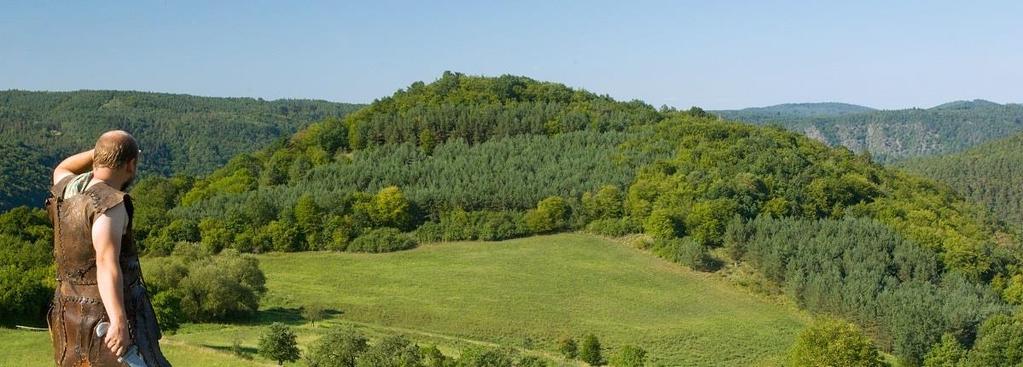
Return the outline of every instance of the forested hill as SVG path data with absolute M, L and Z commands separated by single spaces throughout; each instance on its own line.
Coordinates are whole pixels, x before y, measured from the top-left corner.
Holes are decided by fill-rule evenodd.
M 809 117 L 838 116 L 848 114 L 877 111 L 872 108 L 853 104 L 830 102 L 821 102 L 817 103 L 789 103 L 763 107 L 754 107 L 737 110 L 720 110 L 711 112 L 729 120 L 743 121 L 753 123 L 765 123 L 780 119 L 787 119 Z
M 948 183 L 956 190 L 971 200 L 982 204 L 991 209 L 994 217 L 1003 220 L 1011 226 L 1023 230 L 1023 132 L 1010 137 L 986 143 L 962 152 L 954 154 L 912 159 L 900 162 L 896 165 L 912 172 Z
M 112 129 L 124 129 L 134 134 L 140 141 L 144 153 L 141 168 L 143 172 L 167 175 L 179 173 L 195 175 L 209 173 L 235 155 L 264 148 L 276 140 L 290 135 L 314 121 L 330 116 L 341 116 L 361 106 L 349 104 L 309 100 L 283 100 L 267 101 L 248 98 L 215 98 L 175 94 L 116 91 L 36 92 L 11 90 L 0 92 L 0 165 L 0 210 L 19 205 L 39 206 L 48 185 L 47 173 L 62 157 L 91 147 L 100 133 Z
M 952 102 L 926 109 L 881 110 L 852 112 L 856 109 L 821 108 L 817 114 L 811 109 L 806 112 L 793 112 L 793 108 L 766 108 L 766 113 L 753 109 L 715 112 L 721 117 L 759 124 L 778 124 L 790 130 L 797 131 L 833 146 L 844 146 L 858 152 L 869 151 L 876 161 L 889 162 L 905 158 L 957 152 L 988 141 L 1008 136 L 1017 131 L 1023 130 L 1023 104 L 1002 104 L 981 100 Z
M 786 129 L 725 121 L 696 107 L 686 111 L 655 109 L 641 101 L 621 102 L 606 96 L 518 76 L 480 77 L 448 72 L 430 84 L 418 82 L 343 118 L 327 118 L 294 134 L 288 141 L 251 153 L 241 153 L 206 177 L 148 177 L 135 186 L 135 236 L 149 257 L 195 251 L 213 254 L 228 250 L 253 253 L 318 250 L 376 252 L 407 250 L 423 242 L 504 239 L 575 230 L 634 240 L 636 246 L 693 270 L 715 272 L 755 291 L 788 298 L 812 313 L 835 316 L 860 325 L 872 341 L 910 366 L 922 365 L 924 359 L 953 349 L 956 358 L 971 358 L 975 366 L 1021 364 L 1009 333 L 1018 325 L 1009 315 L 1023 303 L 1023 257 L 1018 240 L 944 185 L 872 162 L 869 156 L 835 148 Z M 21 261 L 10 273 L 13 292 L 39 295 L 13 312 L 41 314 L 51 292 L 39 278 L 49 264 L 45 252 L 33 261 Z M 0 217 L 15 249 L 1 253 L 28 254 L 33 242 L 45 242 L 45 231 L 21 229 L 42 226 L 42 214 Z M 175 296 L 170 287 L 155 293 L 156 298 Z

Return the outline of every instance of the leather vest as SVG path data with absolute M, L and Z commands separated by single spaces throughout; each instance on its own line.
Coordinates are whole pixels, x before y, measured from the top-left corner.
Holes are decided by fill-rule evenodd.
M 119 259 L 123 283 L 123 299 L 131 343 L 136 345 L 149 366 L 169 366 L 158 345 L 161 336 L 143 279 L 132 229 L 133 209 L 130 196 L 100 181 L 78 194 L 65 199 L 64 189 L 75 176 L 69 175 L 51 188 L 51 195 L 46 201 L 46 209 L 53 224 L 57 287 L 47 318 L 53 344 L 55 360 L 58 366 L 123 366 L 95 333 L 97 323 L 109 320 L 102 302 L 97 284 L 96 256 L 92 240 L 92 224 L 96 218 L 110 209 L 123 204 L 128 214 L 127 228 L 122 237 Z

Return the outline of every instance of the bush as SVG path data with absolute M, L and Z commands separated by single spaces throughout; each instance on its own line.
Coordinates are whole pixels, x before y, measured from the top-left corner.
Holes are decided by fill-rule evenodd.
M 234 319 L 240 316 L 250 315 L 258 310 L 260 299 L 265 292 L 265 276 L 259 268 L 258 260 L 229 249 L 216 256 L 210 256 L 193 244 L 182 243 L 175 250 L 172 256 L 152 259 L 144 266 L 145 278 L 153 295 L 154 308 L 159 318 L 162 314 L 166 323 L 180 315 L 186 321 L 199 322 Z
M 612 237 L 619 237 L 634 233 L 639 233 L 643 231 L 643 229 L 632 222 L 631 218 L 625 217 L 627 218 L 614 218 L 598 219 L 591 222 L 584 228 L 588 233 Z
M 265 290 L 265 276 L 258 266 L 258 259 L 240 255 L 236 252 L 229 250 L 220 255 L 192 264 L 188 276 L 181 280 L 180 287 L 182 295 L 182 310 L 193 321 L 223 320 L 253 314 L 258 310 L 259 301 Z
M 420 243 L 427 242 L 438 242 L 444 240 L 444 231 L 442 225 L 437 222 L 425 222 L 417 228 L 413 233 L 414 238 Z
M 709 254 L 707 247 L 701 244 L 690 237 L 682 238 L 676 249 L 675 261 L 698 271 L 713 271 L 719 266 Z
M 302 307 L 301 312 L 302 317 L 306 320 L 314 323 L 323 320 L 327 315 L 327 311 L 325 307 L 321 304 L 317 303 L 311 303 L 313 304 L 306 305 Z
M 457 208 L 453 210 L 441 212 L 439 222 L 426 222 L 416 230 L 416 236 L 419 240 L 428 242 L 441 241 L 474 240 L 496 241 L 529 235 L 529 230 L 525 228 L 523 213 L 511 211 L 467 211 Z
M 941 343 L 935 345 L 925 357 L 923 363 L 923 367 L 956 367 L 960 365 L 961 361 L 964 361 L 967 353 L 965 349 L 953 335 L 949 334 L 943 334 Z
M 547 367 L 548 365 L 546 361 L 539 357 L 535 356 L 526 356 L 521 358 L 516 366 L 517 367 Z
M 574 359 L 578 357 L 578 346 L 576 342 L 573 338 L 564 338 L 559 340 L 558 347 L 559 352 L 567 359 Z
M 323 236 L 326 243 L 326 249 L 334 251 L 345 251 L 353 238 L 357 232 L 352 216 L 337 216 L 335 215 L 326 220 L 323 229 Z
M 350 327 L 334 328 L 310 346 L 305 354 L 306 363 L 311 367 L 355 367 L 359 356 L 368 349 L 368 344 L 367 340 L 361 333 Z
M 627 345 L 622 347 L 612 356 L 610 361 L 613 366 L 620 367 L 642 367 L 645 365 L 646 357 L 646 351 L 638 347 L 630 345 Z
M 1023 309 L 1017 309 L 1015 316 L 1001 314 L 995 315 L 985 321 L 979 329 L 976 343 L 969 356 L 968 366 L 1018 366 L 1023 364 Z
M 443 354 L 436 346 L 430 346 L 422 349 L 423 365 L 426 367 L 450 367 L 453 363 L 451 359 Z
M 618 187 L 613 185 L 606 185 L 599 188 L 595 193 L 584 192 L 581 200 L 588 218 L 595 220 L 620 218 L 624 210 L 623 205 L 624 195 Z
M 357 366 L 362 367 L 417 367 L 422 365 L 422 355 L 419 347 L 403 336 L 388 336 L 369 348 L 357 361 Z
M 495 348 L 472 346 L 463 351 L 458 361 L 458 367 L 513 367 L 513 362 L 512 352 Z
M 181 296 L 175 291 L 165 291 L 154 295 L 151 302 L 161 331 L 165 333 L 172 334 L 179 328 L 181 323 L 186 319 L 181 307 Z
M 644 233 L 649 235 L 657 239 L 669 239 L 683 236 L 685 233 L 684 228 L 679 222 L 672 210 L 664 208 L 659 208 L 653 210 L 643 223 Z
M 593 366 L 601 366 L 605 364 L 604 358 L 603 358 L 601 345 L 597 337 L 591 334 L 586 336 L 583 341 L 581 350 L 579 355 L 579 359 Z
M 685 238 L 661 239 L 655 241 L 653 247 L 655 253 L 660 256 L 688 267 L 694 270 L 703 271 L 712 271 L 717 269 L 720 265 L 716 260 L 711 257 L 707 248 L 690 237 Z
M 569 212 L 567 204 L 564 199 L 558 196 L 551 196 L 540 201 L 535 209 L 530 210 L 525 217 L 525 221 L 528 228 L 535 233 L 543 233 L 555 231 L 566 227 Z
M 881 358 L 876 348 L 857 326 L 843 321 L 832 319 L 823 319 L 815 322 L 800 333 L 791 349 L 789 354 L 788 365 L 793 367 L 842 366 L 860 366 L 867 367 L 887 365 Z
M 396 228 L 385 227 L 374 229 L 352 241 L 346 250 L 350 252 L 366 252 L 375 253 L 390 252 L 415 248 L 418 245 L 416 240 L 402 233 Z
M 284 362 L 292 362 L 298 360 L 300 353 L 297 345 L 296 336 L 289 327 L 279 322 L 276 322 L 269 326 L 259 340 L 258 349 L 259 355 L 271 360 L 277 361 L 278 365 L 283 365 Z

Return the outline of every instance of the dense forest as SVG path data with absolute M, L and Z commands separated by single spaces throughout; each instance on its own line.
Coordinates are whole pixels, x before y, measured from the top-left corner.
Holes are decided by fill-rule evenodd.
M 917 108 L 898 110 L 869 110 L 856 112 L 858 106 L 835 104 L 796 104 L 728 111 L 715 111 L 722 118 L 760 124 L 778 124 L 788 129 L 800 132 L 833 146 L 844 146 L 857 152 L 869 152 L 876 161 L 888 162 L 911 157 L 957 152 L 988 141 L 1008 136 L 1017 131 L 1023 130 L 1023 104 L 999 104 L 982 100 L 952 102 L 926 109 Z
M 4 183 L 0 193 L 0 211 L 20 205 L 39 206 L 49 184 L 46 174 L 62 157 L 90 148 L 100 133 L 112 129 L 122 129 L 132 132 L 140 141 L 145 162 L 141 166 L 144 174 L 166 175 L 177 174 L 199 175 L 209 173 L 237 154 L 262 149 L 280 137 L 289 135 L 315 121 L 331 116 L 341 116 L 361 106 L 357 105 L 307 100 L 286 100 L 266 101 L 248 98 L 217 98 L 170 94 L 121 91 L 34 92 L 11 90 L 0 92 L 0 142 L 0 182 Z
M 955 154 L 905 160 L 896 164 L 900 168 L 947 183 L 954 189 L 972 201 L 982 204 L 989 209 L 993 217 L 1003 221 L 1008 225 L 1014 227 L 1019 231 L 1023 231 L 1023 134 L 1017 134 L 1008 138 L 998 140 Z
M 414 248 L 421 242 L 472 239 L 495 240 L 577 229 L 608 236 L 642 235 L 638 247 L 695 270 L 731 274 L 750 268 L 759 290 L 785 295 L 810 312 L 841 317 L 858 325 L 876 346 L 911 367 L 940 360 L 969 365 L 1013 365 L 1023 362 L 1023 356 L 1004 354 L 1023 341 L 1013 330 L 1023 297 L 1023 253 L 1015 233 L 943 185 L 877 164 L 867 155 L 829 146 L 786 129 L 725 121 L 700 109 L 656 109 L 640 101 L 619 102 L 605 96 L 518 76 L 478 77 L 448 72 L 432 84 L 416 83 L 343 118 L 327 118 L 261 150 L 236 155 L 225 165 L 206 176 L 147 177 L 134 188 L 137 238 L 155 262 L 156 296 L 171 304 L 188 304 L 193 313 L 181 316 L 161 306 L 163 318 L 218 320 L 234 310 L 207 310 L 196 298 L 175 290 L 192 274 L 214 277 L 213 264 L 232 263 L 255 280 L 243 286 L 257 296 L 262 284 L 256 271 L 245 270 L 243 253 L 319 250 L 381 252 Z M 10 274 L 30 291 L 47 285 L 27 271 L 43 266 L 43 260 L 14 265 Z M 11 233 L 24 245 L 44 238 L 19 232 L 14 224 Z M 31 316 L 46 297 L 15 311 Z M 241 295 L 236 309 L 249 312 L 254 304 Z M 196 273 L 188 259 L 198 259 L 201 271 Z

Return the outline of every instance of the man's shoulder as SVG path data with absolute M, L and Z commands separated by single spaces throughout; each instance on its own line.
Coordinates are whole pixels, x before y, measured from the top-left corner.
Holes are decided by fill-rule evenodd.
M 114 188 L 103 183 L 97 183 L 90 187 L 88 191 L 87 191 L 93 202 L 93 208 L 97 213 L 101 214 L 115 207 L 130 205 L 131 204 L 125 203 L 131 199 L 126 192 Z

